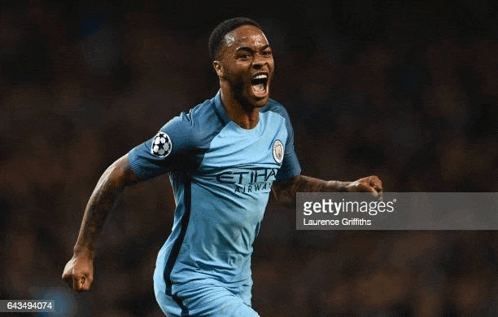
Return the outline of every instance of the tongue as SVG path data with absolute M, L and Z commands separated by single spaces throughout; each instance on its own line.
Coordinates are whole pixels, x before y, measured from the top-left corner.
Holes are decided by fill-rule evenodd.
M 259 92 L 264 92 L 265 86 L 262 82 L 261 84 L 253 85 L 253 89 Z
M 267 88 L 265 83 L 256 83 L 250 86 L 252 86 L 252 91 L 256 98 L 261 98 L 265 97 L 267 92 L 266 89 Z

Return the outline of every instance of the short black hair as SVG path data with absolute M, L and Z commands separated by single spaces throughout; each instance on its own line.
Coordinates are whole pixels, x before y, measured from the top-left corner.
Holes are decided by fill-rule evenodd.
M 245 17 L 235 17 L 237 18 L 232 18 L 224 21 L 219 24 L 212 32 L 209 39 L 209 52 L 212 60 L 214 61 L 217 57 L 223 40 L 225 35 L 231 31 L 241 26 L 246 25 L 252 25 L 257 27 L 262 30 L 261 26 L 253 20 Z

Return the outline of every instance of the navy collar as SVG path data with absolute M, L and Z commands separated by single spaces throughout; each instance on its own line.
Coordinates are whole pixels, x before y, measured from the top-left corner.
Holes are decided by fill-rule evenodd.
M 213 97 L 215 109 L 220 118 L 223 122 L 224 124 L 228 124 L 231 120 L 228 115 L 222 103 L 221 96 L 221 88 L 217 93 L 214 98 Z M 260 113 L 264 112 L 268 107 L 269 102 L 260 109 Z

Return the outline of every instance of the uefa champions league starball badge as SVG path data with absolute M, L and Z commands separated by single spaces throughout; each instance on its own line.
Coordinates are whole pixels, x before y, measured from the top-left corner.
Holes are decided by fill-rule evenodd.
M 171 140 L 167 134 L 163 132 L 159 132 L 153 139 L 152 141 L 151 150 L 151 154 L 155 156 L 161 157 L 165 157 L 169 155 L 171 152 L 172 148 L 172 144 Z
M 282 163 L 284 155 L 284 150 L 283 143 L 279 140 L 278 139 L 274 141 L 273 148 L 273 156 L 275 160 L 278 164 Z

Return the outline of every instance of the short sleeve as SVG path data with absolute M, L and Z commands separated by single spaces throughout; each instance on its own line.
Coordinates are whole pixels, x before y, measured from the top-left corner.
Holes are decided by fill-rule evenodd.
M 295 152 L 294 143 L 294 131 L 287 112 L 284 109 L 283 113 L 286 123 L 285 125 L 288 133 L 285 146 L 284 158 L 282 162 L 282 165 L 276 177 L 276 181 L 283 181 L 294 177 L 300 174 L 301 170 L 299 162 L 297 156 Z
M 189 155 L 195 147 L 194 147 L 192 135 L 192 123 L 188 114 L 183 113 L 172 119 L 162 127 L 154 137 L 139 145 L 132 149 L 128 154 L 130 165 L 135 174 L 140 178 L 144 180 L 172 171 L 179 170 L 187 168 L 187 164 L 189 161 Z

